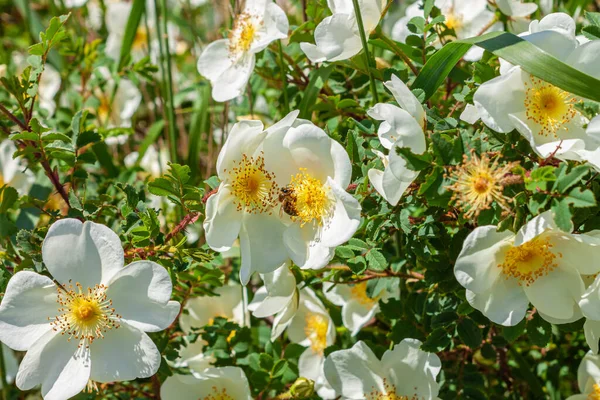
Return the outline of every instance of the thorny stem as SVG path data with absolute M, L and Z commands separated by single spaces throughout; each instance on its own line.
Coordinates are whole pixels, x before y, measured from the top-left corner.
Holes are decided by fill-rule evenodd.
M 374 65 L 374 60 L 372 60 L 368 47 L 368 41 L 365 32 L 361 13 L 359 5 L 358 0 L 353 0 L 355 15 L 358 26 L 363 49 L 366 62 L 367 72 L 369 77 L 371 90 L 373 97 L 373 105 L 379 102 L 377 90 L 375 81 L 372 73 L 370 68 Z

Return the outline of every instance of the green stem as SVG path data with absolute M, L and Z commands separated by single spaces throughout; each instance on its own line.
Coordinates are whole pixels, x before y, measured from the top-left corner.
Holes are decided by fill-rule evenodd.
M 3 348 L 2 344 L 0 344 L 0 383 L 2 386 L 2 396 L 4 400 L 8 400 L 9 398 L 9 389 L 8 384 L 6 378 L 6 371 L 4 359 Z
M 283 47 L 282 42 L 280 39 L 278 42 L 278 50 L 279 58 L 281 73 L 281 78 L 283 86 L 284 104 L 284 114 L 287 115 L 290 109 L 289 102 L 288 94 L 287 90 L 288 86 L 283 53 Z
M 364 28 L 362 17 L 359 5 L 358 0 L 352 0 L 354 8 L 356 20 L 358 25 L 360 36 L 365 57 L 366 61 L 367 70 L 370 82 L 370 85 L 373 97 L 373 104 L 374 104 L 379 102 L 377 90 L 374 78 L 371 71 L 371 67 L 375 67 L 374 60 L 371 58 L 368 46 L 368 43 Z
M 389 39 L 386 35 L 379 31 L 377 37 L 379 38 L 387 44 L 393 49 L 394 53 L 400 57 L 403 61 L 411 70 L 415 76 L 419 74 L 418 70 L 407 55 L 403 51 L 393 40 Z

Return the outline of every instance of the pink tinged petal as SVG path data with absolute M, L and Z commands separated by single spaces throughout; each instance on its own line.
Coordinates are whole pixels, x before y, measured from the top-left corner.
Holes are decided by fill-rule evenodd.
M 64 219 L 56 222 L 50 227 L 42 246 L 42 254 L 44 263 L 54 278 L 65 285 L 70 281 L 80 283 L 84 288 L 108 282 L 113 275 L 123 268 L 124 262 L 124 252 L 118 235 L 106 226 L 87 221 L 83 223 L 76 219 Z
M 477 228 L 466 237 L 463 246 L 455 264 L 454 271 L 455 277 L 462 286 L 471 291 L 478 293 L 483 293 L 491 287 L 501 274 L 502 270 L 499 266 L 503 261 L 503 256 L 507 247 L 511 245 L 512 233 L 508 231 L 498 232 L 495 226 L 485 226 Z
M 496 279 L 486 291 L 479 293 L 475 293 L 469 290 L 466 291 L 466 297 L 470 305 L 481 312 L 492 321 L 503 326 L 513 326 L 517 324 L 524 318 L 530 302 L 516 279 L 506 279 L 503 275 L 499 275 Z
M 393 350 L 385 352 L 382 358 L 382 367 L 387 371 L 392 384 L 394 384 L 398 393 L 402 394 L 411 395 L 415 394 L 420 398 L 427 398 L 429 399 L 437 397 L 439 390 L 439 386 L 436 381 L 436 377 L 441 369 L 441 361 L 437 355 L 420 350 L 421 342 L 415 339 L 405 339 L 399 344 L 395 345 Z
M 240 278 L 243 285 L 247 284 L 251 276 L 254 272 L 263 273 L 273 272 L 289 259 L 283 241 L 285 227 L 274 211 L 273 215 L 259 214 L 246 214 L 240 232 L 240 243 L 242 264 L 240 271 Z
M 335 14 L 326 18 L 319 24 L 315 30 L 315 40 L 316 46 L 306 43 L 301 43 L 301 48 L 310 59 L 314 62 L 331 61 L 329 62 L 345 60 L 350 58 L 357 54 L 362 50 L 362 46 L 355 19 L 353 15 L 345 14 Z
M 585 289 L 582 279 L 579 273 L 576 269 L 561 265 L 560 261 L 557 261 L 558 266 L 546 275 L 538 278 L 534 282 L 529 285 L 524 285 L 523 288 L 530 302 L 542 313 L 556 320 L 563 320 L 571 322 L 575 316 L 578 320 L 581 316 L 579 311 L 578 302 L 583 294 Z
M 137 261 L 127 266 L 114 276 L 108 284 L 107 297 L 113 302 L 113 306 L 122 319 L 136 328 L 148 332 L 155 332 L 163 330 L 170 326 L 179 313 L 180 307 L 179 303 L 175 301 L 169 301 L 172 293 L 172 285 L 170 277 L 165 268 L 151 261 Z
M 351 349 L 336 351 L 330 354 L 326 359 L 324 365 L 324 372 L 327 380 L 336 392 L 346 398 L 351 399 L 364 399 L 364 393 L 369 393 L 375 390 L 384 391 L 384 385 L 383 379 L 386 375 L 387 371 L 369 347 L 363 341 L 358 341 Z
M 92 366 L 90 379 L 101 383 L 130 380 L 149 377 L 157 373 L 161 360 L 161 356 L 156 346 L 146 333 L 122 321 L 119 328 L 107 331 L 102 338 L 95 340 L 90 346 Z
M 29 390 L 41 384 L 41 392 L 44 400 L 63 400 L 74 396 L 83 390 L 86 386 L 90 376 L 91 366 L 89 350 L 84 347 L 79 348 L 79 341 L 75 340 L 68 341 L 67 337 L 49 330 L 45 335 L 33 344 L 26 354 L 20 365 L 16 380 L 17 387 L 22 390 Z
M 0 341 L 15 350 L 26 351 L 45 334 L 51 329 L 49 318 L 53 318 L 58 314 L 57 291 L 55 284 L 47 277 L 28 271 L 22 271 L 17 273 L 10 279 L 0 306 Z
M 229 185 L 221 184 L 216 194 L 210 196 L 206 204 L 206 216 L 203 225 L 206 235 L 207 244 L 215 251 L 224 251 L 229 250 L 237 238 L 239 234 L 241 227 L 243 215 L 241 211 L 237 209 L 236 197 L 232 194 Z

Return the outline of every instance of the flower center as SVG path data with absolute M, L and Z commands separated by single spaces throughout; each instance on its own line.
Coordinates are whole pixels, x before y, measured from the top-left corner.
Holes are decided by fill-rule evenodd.
M 262 156 L 255 158 L 243 155 L 241 160 L 237 164 L 229 173 L 233 195 L 237 198 L 236 204 L 238 211 L 245 210 L 252 213 L 261 213 L 269 211 L 275 204 L 277 197 L 277 186 L 274 182 L 275 175 L 269 172 L 265 169 L 264 160 Z
M 115 313 L 115 309 L 112 306 L 112 300 L 108 300 L 105 293 L 107 288 L 103 285 L 97 285 L 92 288 L 85 289 L 77 282 L 74 287 L 71 283 L 63 288 L 58 287 L 58 295 L 57 302 L 61 305 L 58 310 L 59 314 L 53 319 L 49 318 L 52 326 L 55 331 L 61 331 L 61 334 L 69 336 L 68 340 L 74 339 L 80 341 L 79 347 L 83 345 L 89 346 L 94 340 L 104 337 L 104 333 L 113 328 L 117 329 L 119 326 L 119 320 L 121 316 Z
M 540 277 L 546 275 L 557 267 L 555 260 L 557 257 L 562 257 L 561 253 L 555 253 L 551 250 L 553 246 L 547 238 L 537 237 L 519 246 L 512 246 L 506 253 L 504 262 L 498 265 L 507 277 L 513 277 L 518 279 L 520 283 L 528 286 L 534 282 Z
M 525 104 L 527 118 L 532 121 L 541 126 L 540 134 L 544 136 L 552 136 L 557 137 L 557 132 L 562 128 L 568 129 L 564 125 L 572 120 L 577 114 L 575 107 L 576 99 L 569 93 L 557 87 L 536 78 L 531 77 L 531 85 L 527 84 Z
M 98 118 L 105 123 L 108 122 L 110 110 L 110 100 L 108 96 L 103 93 L 99 96 L 100 104 L 98 108 Z
M 372 298 L 368 296 L 366 291 L 367 287 L 367 282 L 362 282 L 357 284 L 350 286 L 350 290 L 352 298 L 359 302 L 360 304 L 368 306 L 372 306 L 378 302 L 379 297 L 375 298 Z
M 291 178 L 290 186 L 295 194 L 295 210 L 297 214 L 293 219 L 299 219 L 303 227 L 306 223 L 315 222 L 319 225 L 322 225 L 324 220 L 328 219 L 332 212 L 333 201 L 330 195 L 330 191 L 329 187 L 324 186 L 322 182 L 306 173 L 306 169 L 301 168 L 299 173 Z
M 308 313 L 305 319 L 305 325 L 304 331 L 311 343 L 311 347 L 314 351 L 318 353 L 322 353 L 326 347 L 327 332 L 329 325 L 329 321 L 324 315 L 316 313 Z
M 381 391 L 374 387 L 372 391 L 365 394 L 366 400 L 420 400 L 417 394 L 411 395 L 405 395 L 397 394 L 395 385 L 389 383 L 385 377 L 383 380 L 384 391 Z
M 452 11 L 445 16 L 445 25 L 446 25 L 448 29 L 452 29 L 457 33 L 461 30 L 464 24 L 463 23 L 463 18 L 461 15 L 457 15 Z
M 148 32 L 146 28 L 142 26 L 137 28 L 137 30 L 133 41 L 132 48 L 136 50 L 141 50 L 147 47 L 148 41 Z
M 211 391 L 207 396 L 199 398 L 198 400 L 234 400 L 234 397 L 233 397 L 227 393 L 227 388 L 223 387 L 220 388 L 216 386 L 212 386 Z
M 600 400 L 600 384 L 594 384 L 593 387 L 593 392 L 592 392 L 588 395 L 587 400 Z
M 256 16 L 245 13 L 241 13 L 235 20 L 233 28 L 229 34 L 229 41 L 230 39 L 229 47 L 230 55 L 235 55 L 240 53 L 244 53 L 249 51 L 256 37 L 257 31 L 261 23 L 260 19 Z
M 455 168 L 450 178 L 454 183 L 447 188 L 454 191 L 453 200 L 457 202 L 458 207 L 464 211 L 467 218 L 478 215 L 482 211 L 490 208 L 491 203 L 495 200 L 500 206 L 506 209 L 506 203 L 508 200 L 503 194 L 503 183 L 504 177 L 514 168 L 514 163 L 508 163 L 502 166 L 498 163 L 497 159 L 492 162 L 486 153 L 480 158 L 473 154 L 471 161 L 465 156 L 462 164 Z

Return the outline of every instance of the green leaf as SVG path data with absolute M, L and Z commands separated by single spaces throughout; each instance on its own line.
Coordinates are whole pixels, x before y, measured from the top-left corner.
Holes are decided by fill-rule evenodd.
M 526 320 L 524 319 L 517 324 L 513 326 L 506 326 L 502 327 L 502 335 L 508 342 L 512 342 L 519 338 L 525 331 L 526 324 Z
M 133 2 L 123 37 L 123 38 L 118 65 L 118 69 L 122 71 L 126 61 L 129 57 L 134 40 L 137 33 L 138 27 L 145 9 L 145 0 L 133 0 Z
M 154 143 L 155 143 L 158 138 L 163 131 L 165 123 L 165 121 L 161 119 L 153 124 L 148 130 L 146 136 L 140 145 L 138 149 L 138 157 L 136 161 L 136 165 L 139 165 L 148 148 Z
M 157 178 L 148 184 L 148 188 L 149 192 L 155 195 L 160 196 L 174 196 L 178 197 L 180 193 L 173 187 L 172 183 L 168 179 L 162 178 Z
M 366 261 L 367 259 L 369 269 L 376 271 L 382 271 L 386 269 L 388 264 L 386 259 L 380 251 L 373 249 L 366 253 Z
M 449 333 L 443 328 L 437 328 L 432 331 L 427 337 L 426 341 L 422 344 L 422 350 L 432 352 L 439 352 L 443 350 L 450 345 L 451 341 L 451 337 Z
M 267 371 L 271 371 L 274 366 L 274 362 L 273 358 L 269 355 L 264 353 L 261 353 L 259 357 L 259 365 L 262 369 Z
M 550 341 L 552 328 L 550 323 L 541 318 L 537 312 L 530 321 L 527 322 L 527 333 L 529 338 L 533 344 L 542 347 L 546 347 Z
M 115 166 L 113 162 L 113 158 L 110 153 L 108 147 L 105 142 L 98 142 L 93 145 L 92 149 L 98 160 L 100 164 L 106 171 L 110 177 L 116 177 L 119 173 L 119 169 Z
M 4 188 L 0 188 L 0 213 L 6 213 L 10 208 L 14 204 L 18 198 L 18 193 L 13 187 L 7 186 L 2 187 Z
M 426 153 L 421 155 L 413 153 L 410 148 L 395 148 L 398 153 L 405 159 L 407 163 L 406 165 L 408 169 L 415 171 L 420 171 L 429 167 L 432 163 L 432 158 L 430 154 Z
M 457 332 L 461 340 L 468 346 L 473 349 L 481 347 L 482 341 L 482 334 L 480 329 L 474 321 L 468 318 L 465 318 L 460 321 L 457 326 Z
M 281 359 L 276 362 L 271 371 L 272 378 L 276 378 L 281 376 L 285 373 L 289 366 L 288 362 L 284 359 Z
M 299 106 L 300 113 L 298 118 L 310 119 L 313 109 L 318 97 L 318 95 L 328 79 L 335 65 L 328 65 L 330 66 L 320 68 L 312 73 L 310 77 L 309 83 L 304 91 L 304 96 L 303 96 Z
M 546 166 L 532 170 L 530 175 L 525 181 L 525 185 L 526 189 L 532 191 L 543 190 L 547 190 L 547 183 L 551 182 L 556 180 L 555 171 L 555 167 L 551 166 Z
M 596 205 L 596 201 L 594 195 L 592 191 L 588 189 L 581 191 L 583 190 L 580 187 L 574 188 L 564 200 L 569 204 L 571 204 L 577 208 L 592 207 Z
M 571 232 L 573 229 L 572 219 L 572 214 L 569 208 L 569 203 L 564 199 L 553 199 L 551 208 L 554 214 L 554 219 L 557 226 L 562 230 L 566 232 Z
M 558 174 L 556 181 L 552 189 L 561 193 L 566 193 L 566 191 L 574 185 L 580 182 L 581 180 L 590 170 L 589 166 L 585 165 L 580 165 L 572 168 L 570 172 L 566 173 L 566 167 L 560 168 Z
M 412 88 L 420 88 L 424 90 L 427 98 L 431 97 L 445 80 L 456 65 L 472 46 L 476 44 L 515 65 L 519 65 L 525 71 L 564 90 L 581 97 L 600 102 L 600 93 L 597 89 L 600 85 L 600 80 L 590 76 L 560 61 L 531 43 L 513 34 L 505 32 L 492 32 L 478 37 L 448 43 L 439 51 L 430 57 L 415 81 Z

